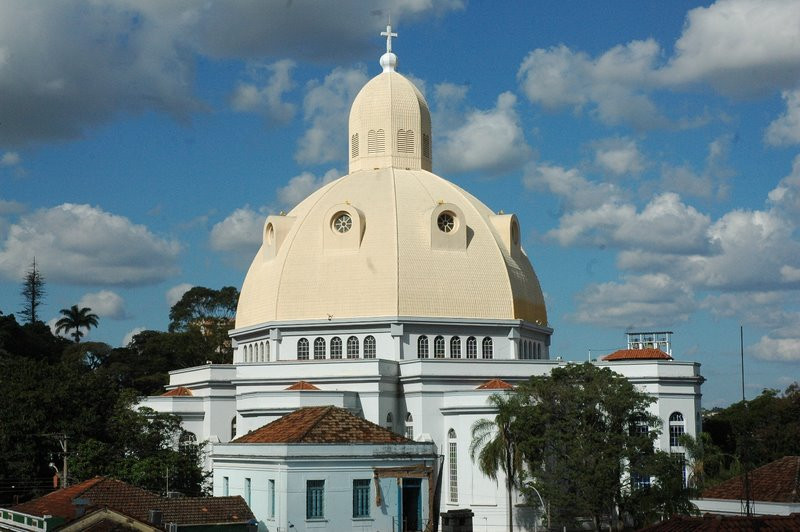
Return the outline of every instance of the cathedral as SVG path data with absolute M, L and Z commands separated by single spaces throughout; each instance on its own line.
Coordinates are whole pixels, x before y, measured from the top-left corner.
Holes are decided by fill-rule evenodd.
M 244 279 L 233 331 L 234 364 L 208 365 L 172 371 L 166 395 L 146 398 L 141 405 L 179 415 L 198 441 L 208 441 L 215 495 L 244 495 L 259 522 L 259 530 L 424 530 L 449 510 L 470 509 L 476 530 L 503 530 L 507 525 L 505 482 L 484 477 L 470 458 L 471 427 L 476 420 L 494 417 L 487 398 L 535 375 L 545 375 L 565 361 L 550 358 L 551 328 L 540 283 L 520 240 L 521 230 L 516 215 L 492 210 L 468 192 L 432 172 L 434 156 L 431 115 L 423 94 L 398 71 L 390 40 L 396 35 L 387 27 L 387 51 L 380 59 L 381 72 L 364 86 L 354 100 L 348 121 L 348 174 L 312 193 L 288 213 L 266 217 L 261 244 Z M 668 333 L 629 335 L 629 347 L 595 363 L 621 373 L 657 399 L 652 409 L 665 423 L 658 446 L 672 452 L 683 452 L 673 434 L 700 432 L 700 364 L 672 359 Z M 542 512 L 516 497 L 512 510 L 520 530 L 531 528 Z M 294 440 L 278 439 L 275 422 L 305 428 Z M 362 479 L 353 471 L 374 469 Z

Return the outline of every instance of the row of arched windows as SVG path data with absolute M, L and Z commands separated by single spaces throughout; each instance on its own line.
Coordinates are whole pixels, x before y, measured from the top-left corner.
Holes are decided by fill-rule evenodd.
M 433 358 L 446 358 L 446 348 L 447 342 L 443 336 L 439 335 L 433 339 Z M 449 341 L 449 358 L 462 358 L 462 345 L 461 338 L 457 336 L 452 336 Z M 417 339 L 417 358 L 430 358 L 429 340 L 427 336 L 423 335 Z M 465 358 L 472 359 L 478 358 L 478 341 L 475 337 L 471 336 L 466 339 L 466 349 Z M 481 357 L 485 359 L 493 359 L 493 340 L 489 337 L 484 337 L 481 343 Z
M 242 346 L 242 353 L 243 351 L 242 361 L 247 363 L 250 362 L 266 362 L 270 360 L 270 345 L 269 341 L 262 341 L 249 344 Z
M 361 356 L 360 352 L 361 346 L 359 339 L 355 336 L 350 336 L 346 342 L 346 346 L 344 346 L 341 338 L 336 336 L 330 339 L 329 350 L 325 339 L 321 337 L 314 338 L 313 347 L 313 360 L 323 360 L 327 358 L 334 359 L 342 359 L 345 354 L 347 359 L 357 359 Z M 372 359 L 376 358 L 376 341 L 374 336 L 369 335 L 364 338 L 363 345 L 363 358 L 368 359 Z M 309 340 L 306 338 L 299 338 L 297 345 L 297 360 L 309 360 L 311 355 Z M 346 347 L 346 351 L 342 348 Z
M 519 359 L 542 359 L 542 343 L 529 340 L 520 340 L 520 346 Z

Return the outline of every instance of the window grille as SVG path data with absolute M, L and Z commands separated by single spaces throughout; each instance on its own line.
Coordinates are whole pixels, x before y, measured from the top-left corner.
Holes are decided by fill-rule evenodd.
M 370 479 L 353 479 L 353 518 L 360 518 L 369 517 L 370 513 Z
M 306 519 L 320 519 L 324 518 L 324 480 L 307 480 L 307 484 Z
M 376 130 L 368 130 L 368 153 L 383 153 L 385 150 L 385 133 L 383 129 Z
M 441 336 L 436 336 L 434 340 L 434 358 L 445 358 L 445 339 Z
M 376 342 L 375 337 L 370 335 L 364 338 L 364 359 L 372 359 L 376 358 Z
M 477 358 L 477 341 L 475 337 L 469 337 L 467 340 L 466 354 L 466 358 L 473 359 Z
M 347 359 L 354 359 L 359 358 L 359 342 L 358 338 L 354 336 L 350 336 L 347 341 Z
M 326 343 L 324 339 L 319 337 L 314 340 L 314 359 L 317 360 L 326 359 Z
M 669 438 L 670 447 L 677 447 L 681 446 L 680 439 L 681 435 L 683 435 L 685 431 L 684 424 L 684 416 L 679 412 L 674 412 L 669 419 Z
M 337 337 L 332 337 L 330 345 L 330 359 L 342 359 L 342 342 L 341 338 Z
M 451 338 L 450 345 L 450 358 L 461 358 L 461 342 L 460 337 L 456 336 Z
M 428 358 L 429 353 L 428 352 L 428 340 L 427 336 L 423 335 L 418 338 L 418 358 Z
M 448 433 L 449 447 L 449 499 L 451 503 L 458 503 L 458 464 L 456 432 L 451 428 Z
M 423 133 L 422 138 L 422 153 L 423 157 L 430 159 L 431 157 L 431 147 L 430 138 L 428 134 Z
M 482 358 L 487 359 L 493 359 L 493 343 L 491 337 L 484 337 L 482 344 Z
M 405 435 L 407 439 L 414 440 L 413 418 L 411 413 L 407 413 L 405 421 Z
M 305 338 L 299 338 L 297 345 L 297 360 L 309 360 L 309 341 Z

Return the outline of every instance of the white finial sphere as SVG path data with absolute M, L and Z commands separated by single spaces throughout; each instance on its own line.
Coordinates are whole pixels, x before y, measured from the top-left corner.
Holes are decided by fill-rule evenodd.
M 397 64 L 397 57 L 394 53 L 388 52 L 381 56 L 380 60 L 380 64 L 384 72 L 395 71 Z

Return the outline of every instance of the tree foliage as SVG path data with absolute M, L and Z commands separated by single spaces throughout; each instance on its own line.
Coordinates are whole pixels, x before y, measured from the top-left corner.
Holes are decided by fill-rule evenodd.
M 527 467 L 528 479 L 522 484 L 522 492 L 531 502 L 539 500 L 533 493 L 533 487 L 538 490 L 550 506 L 552 518 L 561 523 L 588 518 L 596 529 L 604 521 L 616 528 L 621 527 L 621 517 L 631 518 L 688 507 L 688 493 L 667 488 L 675 482 L 682 482 L 682 476 L 666 478 L 676 473 L 664 465 L 664 459 L 655 453 L 653 443 L 658 435 L 659 419 L 648 413 L 653 398 L 637 390 L 628 380 L 606 368 L 600 368 L 587 363 L 555 368 L 549 376 L 533 377 L 516 389 L 512 432 Z M 644 476 L 661 475 L 647 500 L 641 493 L 632 498 L 631 472 Z M 649 509 L 631 507 L 645 502 L 652 504 Z M 651 506 L 658 500 L 658 507 Z
M 45 280 L 39 269 L 37 269 L 35 257 L 31 266 L 24 276 L 21 292 L 23 299 L 23 307 L 19 313 L 27 323 L 32 324 L 38 321 L 39 316 L 38 311 L 46 292 L 44 285 Z
M 169 332 L 181 332 L 196 331 L 200 332 L 212 348 L 212 359 L 216 362 L 231 362 L 232 354 L 232 347 L 227 333 L 233 327 L 235 314 L 239 296 L 239 292 L 235 287 L 227 286 L 218 290 L 197 286 L 187 291 L 177 303 L 170 310 Z
M 56 322 L 56 332 L 58 333 L 62 331 L 66 332 L 73 331 L 70 335 L 77 344 L 84 333 L 80 330 L 98 326 L 99 318 L 96 314 L 92 313 L 90 308 L 86 307 L 78 308 L 78 305 L 73 305 L 68 309 L 61 309 L 60 313 L 64 316 Z

